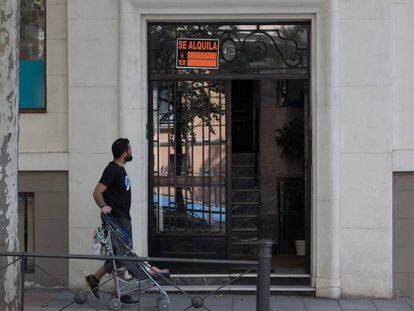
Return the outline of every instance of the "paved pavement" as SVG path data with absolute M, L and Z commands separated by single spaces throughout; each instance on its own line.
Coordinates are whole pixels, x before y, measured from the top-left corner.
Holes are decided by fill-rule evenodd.
M 349 311 L 359 310 L 370 311 L 414 311 L 414 299 L 403 298 L 390 300 L 376 299 L 320 299 L 311 297 L 297 296 L 271 296 L 270 306 L 272 311 Z M 253 295 L 234 295 L 226 294 L 211 296 L 205 300 L 206 309 L 195 309 L 190 307 L 191 302 L 190 298 L 184 295 L 176 294 L 170 294 L 171 299 L 170 310 L 200 310 L 223 311 L 253 311 L 256 307 L 256 297 Z M 73 301 L 74 295 L 70 291 L 66 290 L 27 289 L 25 292 L 25 311 L 54 311 L 61 310 Z M 109 293 L 101 293 L 101 299 L 97 300 L 89 295 L 87 297 L 87 303 L 81 305 L 73 304 L 64 309 L 68 311 L 75 310 L 110 310 L 109 305 L 109 301 L 110 297 Z M 141 296 L 141 305 L 129 306 L 124 306 L 121 310 L 138 310 L 147 311 L 158 310 L 156 306 L 156 301 L 157 295 L 150 293 Z

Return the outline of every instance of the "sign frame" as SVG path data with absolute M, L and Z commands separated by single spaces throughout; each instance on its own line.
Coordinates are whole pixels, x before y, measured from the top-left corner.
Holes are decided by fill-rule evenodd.
M 214 38 L 213 39 L 207 38 L 185 38 L 181 37 L 176 39 L 176 64 L 175 68 L 178 69 L 206 69 L 215 70 L 219 69 L 220 55 L 220 39 Z M 216 61 L 216 65 L 215 67 L 195 66 L 179 66 L 179 50 L 178 45 L 180 40 L 184 40 L 191 41 L 191 40 L 198 41 L 215 41 L 217 44 L 217 51 L 213 52 L 217 55 Z

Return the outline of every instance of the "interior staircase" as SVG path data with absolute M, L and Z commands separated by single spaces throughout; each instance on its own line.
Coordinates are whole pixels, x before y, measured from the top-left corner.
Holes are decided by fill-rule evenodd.
M 255 161 L 255 153 L 238 153 L 232 155 L 232 184 L 231 199 L 232 203 L 231 234 L 232 238 L 231 243 L 231 254 L 233 259 L 237 259 L 257 256 L 258 230 L 258 222 L 260 203 L 260 198 L 259 163 Z

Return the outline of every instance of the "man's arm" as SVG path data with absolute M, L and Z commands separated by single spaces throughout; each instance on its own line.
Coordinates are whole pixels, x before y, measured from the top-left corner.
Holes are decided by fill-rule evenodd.
M 106 204 L 103 195 L 104 192 L 107 188 L 107 186 L 101 183 L 98 183 L 95 188 L 93 194 L 94 199 L 96 203 L 101 209 L 103 213 L 107 214 L 111 212 L 111 207 Z

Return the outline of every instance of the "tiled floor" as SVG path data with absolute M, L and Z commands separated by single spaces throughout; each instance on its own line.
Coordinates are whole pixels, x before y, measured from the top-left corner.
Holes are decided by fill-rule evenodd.
M 358 310 L 371 311 L 414 311 L 414 299 L 409 299 L 403 298 L 390 300 L 372 299 L 320 299 L 311 297 L 295 296 L 271 296 L 270 303 L 270 310 L 275 311 L 350 311 Z M 233 311 L 256 310 L 256 297 L 253 295 L 215 295 L 207 298 L 204 305 L 206 309 L 201 308 L 199 309 L 191 308 L 191 298 L 181 294 L 170 294 L 171 299 L 170 310 L 192 310 Z M 56 311 L 73 302 L 74 294 L 67 290 L 27 289 L 25 293 L 25 311 Z M 111 310 L 109 306 L 110 295 L 107 293 L 101 293 L 101 299 L 97 300 L 93 297 L 89 296 L 86 304 L 80 305 L 74 303 L 63 310 Z M 141 297 L 141 305 L 127 306 L 123 306 L 121 310 L 132 310 L 153 311 L 157 310 L 156 303 L 157 294 L 146 294 Z

